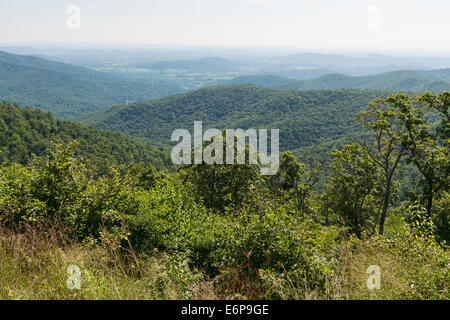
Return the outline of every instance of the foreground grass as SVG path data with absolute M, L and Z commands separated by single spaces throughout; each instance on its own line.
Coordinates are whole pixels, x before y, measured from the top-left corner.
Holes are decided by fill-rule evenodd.
M 4 229 L 0 229 L 0 299 L 152 299 L 271 299 L 264 292 L 265 286 L 258 281 L 242 278 L 238 272 L 227 276 L 220 275 L 211 281 L 201 272 L 190 267 L 185 257 L 175 254 L 160 253 L 156 250 L 150 255 L 137 257 L 133 252 L 118 252 L 107 246 L 87 247 L 69 240 L 52 231 L 43 233 L 29 227 L 22 233 L 18 234 Z M 378 239 L 347 241 L 340 249 L 340 271 L 327 281 L 326 295 L 319 295 L 314 290 L 300 289 L 293 282 L 286 281 L 282 283 L 276 279 L 270 279 L 271 289 L 278 298 L 287 299 L 449 299 L 449 257 L 448 252 L 422 254 L 416 247 L 413 255 L 401 255 L 397 249 L 393 250 L 385 242 Z M 378 265 L 382 273 L 382 284 L 380 290 L 368 290 L 366 285 L 367 277 L 366 270 L 369 265 Z M 81 271 L 81 290 L 69 289 L 66 282 L 70 276 L 67 272 L 68 265 L 77 265 Z M 223 289 L 232 287 L 232 291 Z
M 431 245 L 416 239 L 414 245 L 405 241 L 402 246 L 398 246 L 400 241 L 388 239 L 374 238 L 364 241 L 357 241 L 353 243 L 347 243 L 341 266 L 342 277 L 345 283 L 346 290 L 345 295 L 347 299 L 376 299 L 399 300 L 446 300 L 450 299 L 450 254 L 440 247 Z M 367 290 L 366 286 L 361 284 L 367 282 L 368 275 L 365 268 L 372 265 L 379 266 L 381 273 L 381 286 L 379 290 Z
M 52 235 L 43 236 L 32 231 L 19 235 L 2 230 L 0 237 L 0 299 L 153 299 L 204 299 L 213 298 L 207 282 L 201 279 L 200 274 L 190 270 L 186 262 L 179 257 L 158 253 L 138 260 L 133 254 L 120 254 L 103 247 L 90 248 L 84 247 L 79 244 L 62 241 L 58 236 Z M 67 272 L 68 265 L 77 265 L 81 271 L 81 289 L 69 290 L 66 282 L 70 276 Z

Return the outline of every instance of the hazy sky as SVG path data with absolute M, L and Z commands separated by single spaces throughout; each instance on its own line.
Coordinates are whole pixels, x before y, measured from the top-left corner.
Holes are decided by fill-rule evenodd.
M 280 46 L 327 49 L 397 51 L 418 50 L 431 54 L 450 53 L 450 0 L 444 0 L 294 0 L 75 0 L 71 1 L 57 0 L 0 0 L 0 43 L 74 42 L 105 43 L 164 44 L 239 46 L 258 46 L 271 47 Z M 76 5 L 80 10 L 80 28 L 76 29 L 77 23 L 76 11 L 67 12 L 69 5 Z

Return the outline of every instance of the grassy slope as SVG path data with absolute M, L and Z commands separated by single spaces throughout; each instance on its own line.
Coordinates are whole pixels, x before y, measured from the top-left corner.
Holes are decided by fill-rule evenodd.
M 202 272 L 190 268 L 186 261 L 176 255 L 156 252 L 145 257 L 140 257 L 131 251 L 121 256 L 110 246 L 91 248 L 74 243 L 52 230 L 46 230 L 47 237 L 37 230 L 29 228 L 19 235 L 0 227 L 0 300 L 7 299 L 139 299 L 143 300 L 170 299 L 230 299 L 241 298 L 266 299 L 248 283 L 238 277 L 232 280 L 241 287 L 232 293 L 220 290 L 225 284 L 221 278 L 209 279 Z M 327 296 L 318 296 L 314 290 L 302 291 L 288 285 L 280 289 L 282 298 L 293 299 L 450 299 L 448 284 L 441 293 L 434 290 L 433 281 L 443 281 L 434 279 L 434 268 L 446 268 L 445 263 L 439 267 L 440 262 L 434 259 L 432 252 L 425 254 L 413 251 L 396 251 L 382 241 L 372 240 L 351 240 L 342 244 L 340 248 L 340 272 L 329 280 L 328 286 L 331 294 Z M 369 265 L 378 265 L 381 271 L 381 290 L 368 290 L 366 284 L 368 276 L 366 270 Z M 80 266 L 81 276 L 81 290 L 72 290 L 67 288 L 67 268 L 70 264 Z M 388 220 L 387 234 L 394 232 L 399 223 Z

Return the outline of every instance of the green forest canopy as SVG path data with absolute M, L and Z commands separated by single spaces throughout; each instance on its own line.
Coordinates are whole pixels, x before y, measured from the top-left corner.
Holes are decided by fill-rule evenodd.
M 124 103 L 128 101 L 147 100 L 181 92 L 181 88 L 167 82 L 150 80 L 134 81 L 123 80 L 109 74 L 35 57 L 14 55 L 0 51 L 0 100 L 10 101 L 25 106 L 50 111 L 58 118 L 70 118 L 109 107 L 114 104 Z
M 74 122 L 55 119 L 49 112 L 44 112 L 38 109 L 34 110 L 27 108 L 23 109 L 16 105 L 5 102 L 0 102 L 0 163 L 15 162 L 26 165 L 30 163 L 33 154 L 37 156 L 43 156 L 47 154 L 47 149 L 51 147 L 51 141 L 63 143 L 67 143 L 75 139 L 79 142 L 75 151 L 77 156 L 85 159 L 94 167 L 100 171 L 105 172 L 110 164 L 115 164 L 129 162 L 142 162 L 153 165 L 160 169 L 170 164 L 167 151 L 149 145 L 145 143 L 134 141 L 117 132 L 103 131 Z
M 115 106 L 83 118 L 84 122 L 101 129 L 118 131 L 134 137 L 144 138 L 153 143 L 170 144 L 171 131 L 180 128 L 192 130 L 194 121 L 203 121 L 204 128 L 211 127 L 219 129 L 255 128 L 280 129 L 280 150 L 284 151 L 305 147 L 340 138 L 352 132 L 361 132 L 361 127 L 354 122 L 355 115 L 366 106 L 368 101 L 389 95 L 384 91 L 355 90 L 351 89 L 341 90 L 301 91 L 291 90 L 277 90 L 248 85 L 235 85 L 205 88 L 156 100 Z

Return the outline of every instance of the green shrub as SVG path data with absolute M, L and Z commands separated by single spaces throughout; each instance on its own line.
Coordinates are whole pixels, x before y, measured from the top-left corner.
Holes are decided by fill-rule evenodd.
M 222 272 L 228 273 L 232 270 L 238 270 L 241 275 L 245 274 L 250 281 L 257 281 L 267 295 L 273 298 L 280 297 L 279 287 L 285 285 L 280 283 L 288 282 L 300 291 L 307 286 L 312 290 L 324 288 L 328 277 L 334 273 L 336 257 L 335 258 L 338 232 L 335 228 L 321 226 L 310 220 L 287 214 L 284 208 L 275 209 L 268 207 L 263 211 L 242 211 L 237 215 L 232 216 L 218 229 L 217 242 L 217 249 L 214 253 L 215 263 Z M 276 279 L 277 285 L 269 279 Z

